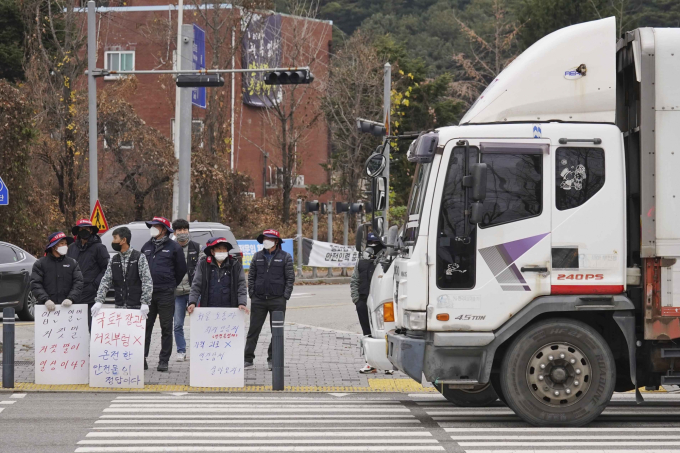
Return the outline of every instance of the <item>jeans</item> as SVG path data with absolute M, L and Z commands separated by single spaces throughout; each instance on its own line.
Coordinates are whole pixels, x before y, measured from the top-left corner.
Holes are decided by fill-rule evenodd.
M 286 300 L 282 297 L 278 298 L 265 300 L 255 298 L 251 299 L 251 304 L 250 325 L 247 337 L 244 357 L 246 362 L 253 362 L 255 357 L 255 350 L 262 327 L 269 313 L 270 317 L 270 328 L 271 326 L 271 313 L 275 311 L 283 311 L 285 316 Z M 270 341 L 267 361 L 272 361 L 272 345 Z
M 159 317 L 161 329 L 161 350 L 159 357 L 159 362 L 168 362 L 172 352 L 173 339 L 172 338 L 173 319 L 175 310 L 175 304 L 174 287 L 167 289 L 154 289 L 147 319 L 146 326 L 145 351 L 145 357 L 148 357 L 154 324 L 157 316 Z
M 186 344 L 184 332 L 184 325 L 189 295 L 176 296 L 175 299 L 174 324 L 174 335 L 178 353 L 186 353 Z
M 360 298 L 356 305 L 356 309 L 358 316 L 363 335 L 371 336 L 371 330 L 369 317 L 369 313 L 367 305 L 367 298 L 360 297 Z

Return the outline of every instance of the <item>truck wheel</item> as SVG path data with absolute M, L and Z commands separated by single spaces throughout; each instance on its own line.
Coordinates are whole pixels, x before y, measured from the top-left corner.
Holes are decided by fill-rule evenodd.
M 502 392 L 502 387 L 500 381 L 500 374 L 498 373 L 492 373 L 490 376 L 490 382 L 494 390 L 498 397 L 501 402 L 507 405 L 507 402 Z
M 540 322 L 530 327 L 515 339 L 504 357 L 501 371 L 501 386 L 508 405 L 521 418 L 536 426 L 567 426 L 572 427 L 586 425 L 600 415 L 610 401 L 616 382 L 615 362 L 609 346 L 599 333 L 585 323 L 569 319 L 553 319 Z
M 491 384 L 490 383 L 478 389 L 471 389 L 467 390 L 459 389 L 451 389 L 445 384 L 435 386 L 440 393 L 450 402 L 460 407 L 484 407 L 492 405 L 498 398 Z

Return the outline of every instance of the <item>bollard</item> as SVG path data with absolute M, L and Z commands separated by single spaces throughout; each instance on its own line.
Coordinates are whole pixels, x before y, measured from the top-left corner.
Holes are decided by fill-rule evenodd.
M 298 278 L 303 278 L 303 273 L 302 269 L 303 265 L 303 247 L 302 243 L 303 239 L 302 230 L 302 200 L 298 198 L 297 203 L 297 242 L 298 240 L 297 249 L 298 264 L 297 275 Z
M 332 201 L 328 201 L 327 205 L 328 221 L 328 242 L 333 244 L 333 219 L 332 221 L 333 214 Z M 331 278 L 334 277 L 333 272 L 333 268 L 329 267 L 327 271 L 327 278 Z
M 15 312 L 14 308 L 4 308 L 3 313 L 3 384 L 3 388 L 14 388 L 14 356 L 15 334 Z
M 343 245 L 347 246 L 348 244 L 348 239 L 349 217 L 349 212 L 347 211 L 345 212 L 344 213 L 344 224 L 343 241 Z M 346 277 L 348 276 L 346 267 L 343 267 L 341 272 L 341 276 Z
M 319 212 L 314 210 L 313 215 L 313 241 L 317 241 L 318 227 L 318 216 Z M 317 267 L 312 267 L 312 278 L 317 278 Z
M 272 345 L 272 390 L 284 390 L 284 312 L 280 311 L 274 311 L 271 315 Z

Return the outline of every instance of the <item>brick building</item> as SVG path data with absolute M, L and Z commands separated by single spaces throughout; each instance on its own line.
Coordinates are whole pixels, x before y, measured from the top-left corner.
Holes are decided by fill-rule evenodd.
M 178 7 L 172 0 L 99 1 L 97 10 L 98 52 L 97 67 L 114 70 L 172 69 L 176 40 Z M 309 184 L 324 184 L 328 182 L 328 173 L 320 166 L 328 162 L 330 150 L 328 129 L 320 109 L 320 89 L 325 83 L 328 73 L 332 27 L 331 22 L 277 14 L 280 27 L 281 65 L 289 66 L 291 57 L 285 53 L 297 47 L 298 53 L 296 61 L 300 65 L 309 64 L 315 77 L 315 84 L 298 89 L 305 97 L 295 114 L 295 118 L 319 118 L 305 133 L 295 150 L 299 168 L 295 182 L 295 191 L 303 191 Z M 281 179 L 277 175 L 277 167 L 281 166 L 282 153 L 276 143 L 271 126 L 277 123 L 267 116 L 266 108 L 249 105 L 244 97 L 243 75 L 224 74 L 224 87 L 207 89 L 220 91 L 217 100 L 224 110 L 230 138 L 224 146 L 230 149 L 230 163 L 235 171 L 248 174 L 254 180 L 251 189 L 254 196 L 261 197 L 266 186 L 268 192 L 280 186 Z M 206 66 L 211 69 L 211 26 L 217 18 L 222 17 L 227 25 L 220 33 L 233 33 L 224 40 L 220 55 L 230 55 L 220 69 L 241 68 L 244 56 L 246 30 L 229 25 L 229 21 L 246 14 L 228 4 L 205 5 L 199 0 L 185 0 L 183 19 L 184 24 L 196 24 L 206 32 Z M 169 137 L 173 137 L 175 86 L 170 76 L 138 74 L 138 88 L 134 99 L 129 99 L 139 116 L 148 124 Z M 205 110 L 193 105 L 194 132 L 202 130 Z M 115 81 L 117 76 L 98 78 L 98 90 Z M 300 34 L 308 43 L 300 49 Z M 257 15 L 266 19 L 271 13 Z M 270 156 L 265 165 L 265 152 Z

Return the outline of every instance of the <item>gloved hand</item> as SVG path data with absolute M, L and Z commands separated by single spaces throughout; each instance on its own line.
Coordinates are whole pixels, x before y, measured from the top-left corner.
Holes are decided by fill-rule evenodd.
M 65 299 L 61 304 L 62 306 L 67 308 L 71 306 L 73 302 L 69 299 Z
M 102 307 L 102 303 L 96 303 L 92 306 L 91 310 L 91 314 L 93 318 L 97 316 Z
M 49 300 L 45 302 L 45 306 L 48 311 L 49 312 L 50 312 L 54 311 L 56 307 L 54 302 L 50 300 Z
M 146 304 L 142 304 L 140 308 L 140 313 L 143 318 L 144 319 L 146 320 L 148 316 L 149 310 L 149 306 Z

